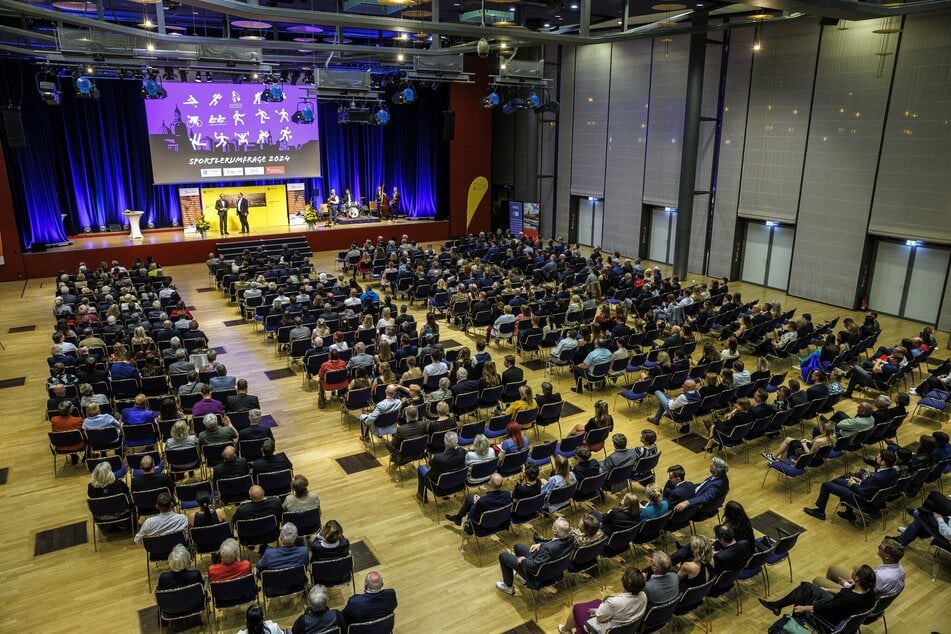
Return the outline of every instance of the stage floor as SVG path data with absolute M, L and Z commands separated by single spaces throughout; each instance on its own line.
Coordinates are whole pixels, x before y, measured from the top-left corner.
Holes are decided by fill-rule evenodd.
M 398 237 L 405 233 L 414 240 L 413 230 L 423 223 L 446 222 L 424 218 L 420 219 L 402 219 L 390 221 L 377 221 L 348 224 L 337 224 L 330 228 L 321 223 L 316 230 L 308 231 L 306 225 L 251 226 L 251 231 L 248 235 L 234 232 L 222 237 L 216 229 L 207 233 L 207 238 L 203 239 L 199 233 L 186 233 L 180 228 L 144 229 L 142 239 L 132 240 L 127 232 L 121 232 L 82 234 L 68 237 L 71 244 L 49 249 L 53 252 L 74 251 L 121 247 L 189 243 L 221 242 L 231 240 L 239 241 L 261 238 L 271 238 L 289 234 L 308 234 L 315 237 L 322 242 L 324 238 L 330 239 L 345 231 L 351 233 L 355 230 L 375 231 L 387 238 L 399 231 Z

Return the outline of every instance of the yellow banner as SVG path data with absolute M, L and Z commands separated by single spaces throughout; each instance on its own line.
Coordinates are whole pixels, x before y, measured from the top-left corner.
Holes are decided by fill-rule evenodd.
M 210 233 L 219 232 L 219 218 L 215 205 L 222 193 L 228 204 L 228 232 L 238 232 L 241 226 L 236 211 L 236 203 L 241 193 L 249 200 L 248 224 L 252 228 L 284 226 L 288 225 L 286 186 L 282 185 L 247 186 L 220 188 L 201 188 L 202 215 L 211 225 Z
M 478 208 L 488 189 L 488 182 L 486 178 L 482 176 L 477 176 L 471 183 L 468 190 L 467 201 L 467 230 L 470 225 Z

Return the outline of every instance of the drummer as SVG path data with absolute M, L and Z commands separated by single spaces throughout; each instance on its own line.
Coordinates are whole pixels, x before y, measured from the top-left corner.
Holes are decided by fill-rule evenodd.
M 343 198 L 343 203 L 344 207 L 348 207 L 354 202 L 352 196 L 351 192 L 349 188 L 345 188 L 345 192 Z

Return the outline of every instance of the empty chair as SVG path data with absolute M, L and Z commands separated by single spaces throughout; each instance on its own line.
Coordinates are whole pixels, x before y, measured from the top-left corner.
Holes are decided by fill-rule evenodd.
M 256 602 L 258 593 L 257 581 L 253 573 L 235 579 L 209 582 L 209 588 L 211 593 L 213 613 L 217 621 L 217 611 L 242 606 Z
M 330 559 L 322 559 L 311 562 L 310 569 L 312 582 L 330 588 L 351 585 L 352 591 L 356 593 L 353 572 L 353 559 L 350 554 L 345 557 Z
M 160 626 L 166 626 L 173 622 L 192 618 L 204 614 L 207 606 L 207 596 L 204 586 L 198 582 L 186 586 L 165 590 L 158 590 L 154 593 L 158 609 L 157 614 Z

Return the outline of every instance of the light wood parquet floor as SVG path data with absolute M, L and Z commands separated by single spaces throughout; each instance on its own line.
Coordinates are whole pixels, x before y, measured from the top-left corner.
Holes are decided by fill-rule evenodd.
M 274 436 L 320 497 L 324 519 L 337 518 L 351 541 L 365 540 L 377 557 L 387 585 L 398 592 L 397 632 L 502 632 L 532 620 L 531 598 L 525 593 L 512 598 L 497 593 L 498 551 L 531 539 L 531 528 L 483 542 L 481 559 L 472 541 L 460 552 L 460 530 L 444 521 L 436 525 L 434 504 L 420 505 L 414 497 L 415 476 L 407 466 L 402 489 L 392 469 L 377 468 L 347 476 L 334 459 L 363 451 L 356 431 L 348 431 L 336 409 L 318 410 L 314 391 L 303 389 L 301 375 L 269 382 L 262 372 L 287 366 L 249 325 L 225 327 L 223 321 L 238 318 L 219 293 L 195 290 L 210 285 L 203 264 L 167 268 L 213 344 L 227 349 L 221 358 L 232 374 L 249 379 L 251 393 L 259 395 L 264 409 L 280 423 Z M 67 467 L 53 479 L 44 419 L 45 358 L 51 330 L 52 279 L 0 285 L 0 375 L 0 379 L 26 376 L 25 386 L 0 390 L 0 416 L 5 428 L 0 440 L 0 468 L 9 468 L 9 480 L 0 487 L 0 597 L 0 631 L 139 631 L 139 611 L 155 605 L 146 581 L 143 552 L 126 534 L 110 537 L 96 554 L 91 543 L 33 557 L 36 532 L 84 521 L 92 531 L 84 496 L 88 477 L 85 467 Z M 791 504 L 781 483 L 770 477 L 761 490 L 765 464 L 755 453 L 748 465 L 738 453 L 731 461 L 731 498 L 742 502 L 751 516 L 771 509 L 808 529 L 793 552 L 794 579 L 791 584 L 784 565 L 770 570 L 773 597 L 821 573 L 831 564 L 876 563 L 876 539 L 895 532 L 901 516 L 892 511 L 886 532 L 874 527 L 866 544 L 860 528 L 839 522 L 822 524 L 802 513 L 802 507 L 811 506 L 818 482 L 809 494 L 796 482 Z M 948 624 L 944 609 L 951 598 L 948 561 L 936 566 L 937 580 L 931 581 L 932 558 L 923 541 L 917 541 L 904 557 L 908 588 L 887 614 L 891 630 L 900 634 L 937 631 Z M 713 627 L 720 632 L 762 632 L 775 619 L 755 602 L 764 590 L 758 579 L 743 584 L 743 614 L 737 617 L 730 603 L 716 602 L 712 612 Z M 684 464 L 692 481 L 704 478 L 709 456 L 689 452 L 670 441 L 677 433 L 668 425 L 659 429 L 659 445 L 663 453 L 659 474 L 671 463 Z M 811 312 L 818 323 L 849 311 L 786 296 L 782 292 L 736 283 L 746 299 L 781 300 L 785 307 Z M 573 586 L 574 602 L 590 600 L 619 590 L 620 563 L 603 565 L 601 577 Z M 553 633 L 567 615 L 569 596 L 563 591 L 544 595 L 539 608 L 540 630 Z M 650 412 L 648 406 L 629 411 L 622 402 L 614 412 L 616 428 L 636 440 Z M 883 316 L 881 342 L 887 344 L 917 333 L 922 325 Z M 271 601 L 268 617 L 289 628 L 303 607 L 298 600 Z M 591 415 L 593 400 L 569 392 L 569 378 L 555 379 L 556 389 L 585 411 L 563 422 L 565 429 Z M 907 422 L 899 434 L 904 443 L 941 427 L 941 422 L 921 417 Z M 243 612 L 229 611 L 216 628 L 207 622 L 203 631 L 233 632 L 243 626 Z M 315 255 L 317 269 L 331 270 L 333 253 Z M 698 623 L 681 619 L 671 628 L 677 631 L 700 631 Z M 7 334 L 8 327 L 36 324 L 35 332 Z M 456 330 L 442 336 L 470 345 L 475 342 Z M 526 372 L 534 389 L 545 379 L 543 371 Z M 332 605 L 341 608 L 349 593 L 332 592 Z M 646 553 L 639 550 L 632 561 L 643 567 Z M 458 496 L 439 511 L 446 512 L 459 503 Z M 538 522 L 533 528 L 547 534 L 547 522 Z M 613 406 L 615 389 L 602 394 Z M 841 409 L 854 412 L 855 402 L 846 402 Z M 494 357 L 510 351 L 491 346 Z M 883 632 L 880 622 L 866 629 Z M 712 521 L 699 530 L 711 534 Z M 153 614 L 146 631 L 155 630 Z M 944 348 L 934 356 L 948 356 Z

